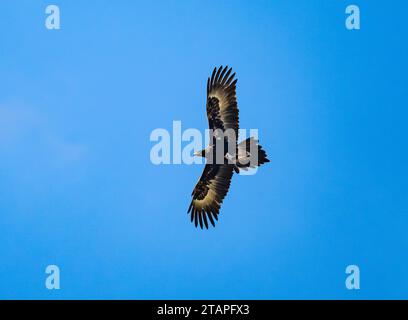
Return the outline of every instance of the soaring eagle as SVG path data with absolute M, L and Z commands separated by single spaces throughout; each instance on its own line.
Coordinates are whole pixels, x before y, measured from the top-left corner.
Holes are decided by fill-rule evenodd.
M 219 211 L 224 198 L 228 192 L 233 174 L 245 170 L 259 166 L 269 161 L 265 152 L 255 138 L 249 138 L 238 144 L 237 140 L 239 127 L 239 114 L 236 96 L 236 84 L 235 73 L 231 74 L 233 68 L 221 67 L 215 68 L 207 82 L 207 94 L 206 111 L 209 124 L 211 144 L 205 149 L 195 153 L 195 156 L 205 157 L 207 162 L 201 176 L 192 193 L 192 200 L 188 210 L 191 215 L 191 220 L 196 226 L 200 225 L 201 229 L 205 226 L 208 230 L 208 221 L 215 227 L 214 220 L 218 220 Z

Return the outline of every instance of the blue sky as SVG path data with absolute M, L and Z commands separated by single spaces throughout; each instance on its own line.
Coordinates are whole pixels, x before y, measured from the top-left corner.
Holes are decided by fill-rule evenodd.
M 0 5 L 0 298 L 7 299 L 160 299 L 344 299 L 407 298 L 408 272 L 407 139 L 407 3 L 395 0 L 385 6 L 373 1 L 357 1 L 361 11 L 361 31 L 350 31 L 345 28 L 345 8 L 351 1 L 156 1 L 152 3 L 132 1 L 4 1 Z M 153 165 L 150 161 L 150 132 L 157 128 L 171 129 L 173 120 L 181 120 L 183 128 L 205 129 L 205 83 L 215 65 L 231 65 L 237 73 L 241 128 L 259 128 L 259 139 L 272 161 L 253 176 L 235 176 L 216 227 L 204 232 L 193 227 L 186 212 L 192 190 L 202 170 L 202 165 Z M 61 9 L 61 31 L 45 29 L 45 6 L 56 3 Z M 346 266 L 352 264 L 360 266 L 362 289 L 351 291 L 345 288 Z M 46 265 L 58 264 L 61 274 L 61 290 L 45 289 Z

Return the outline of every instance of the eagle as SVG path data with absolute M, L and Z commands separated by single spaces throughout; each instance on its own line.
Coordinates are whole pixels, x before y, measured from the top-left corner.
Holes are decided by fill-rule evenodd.
M 192 200 L 187 212 L 191 217 L 191 221 L 198 227 L 208 229 L 209 221 L 214 228 L 219 215 L 221 205 L 229 189 L 233 174 L 259 166 L 270 161 L 267 157 L 266 153 L 259 144 L 257 139 L 251 137 L 237 144 L 239 128 L 239 113 L 236 95 L 236 88 L 237 80 L 231 68 L 220 66 L 219 68 L 215 67 L 207 82 L 207 91 L 206 112 L 210 131 L 210 145 L 201 151 L 195 152 L 194 156 L 205 157 L 206 163 L 203 172 L 192 193 Z

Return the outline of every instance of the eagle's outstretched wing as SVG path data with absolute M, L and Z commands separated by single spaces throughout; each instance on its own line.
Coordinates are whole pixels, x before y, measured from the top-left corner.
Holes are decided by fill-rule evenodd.
M 214 219 L 218 221 L 218 216 L 221 204 L 228 191 L 233 173 L 233 166 L 226 164 L 206 164 L 203 172 L 199 180 L 192 193 L 193 198 L 188 210 L 188 214 L 191 212 L 191 221 L 194 220 L 196 228 L 199 222 L 201 228 L 203 228 L 203 223 L 208 230 L 208 225 L 207 216 L 211 224 L 215 227 Z
M 220 69 L 214 68 L 211 78 L 208 78 L 207 85 L 207 101 L 206 108 L 209 124 L 209 128 L 214 130 L 219 129 L 223 130 L 232 129 L 235 131 L 236 140 L 238 138 L 239 120 L 239 114 L 236 97 L 236 88 L 237 78 L 234 81 L 235 73 L 231 74 L 232 69 L 227 66 L 224 69 L 221 65 Z

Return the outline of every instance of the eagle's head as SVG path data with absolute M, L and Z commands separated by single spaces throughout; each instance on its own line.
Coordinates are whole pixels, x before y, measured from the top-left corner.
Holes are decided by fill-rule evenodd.
M 195 152 L 193 155 L 196 156 L 205 157 L 206 155 L 206 149 L 203 149 L 203 150 Z

